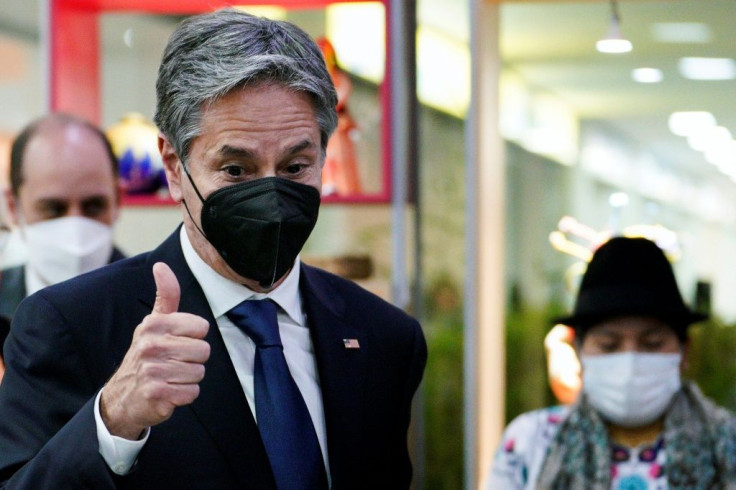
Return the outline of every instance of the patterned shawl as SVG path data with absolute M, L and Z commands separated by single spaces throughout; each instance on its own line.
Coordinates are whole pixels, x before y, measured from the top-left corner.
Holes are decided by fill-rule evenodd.
M 664 435 L 667 460 L 665 468 L 669 488 L 673 490 L 696 489 L 713 489 L 736 490 L 736 416 L 706 398 L 694 383 L 686 382 L 676 395 L 666 414 L 664 421 Z M 575 406 L 560 427 L 550 447 L 539 477 L 537 488 L 541 490 L 567 490 L 574 489 L 597 490 L 609 490 L 611 486 L 611 453 L 605 424 L 595 410 L 581 396 L 581 401 Z

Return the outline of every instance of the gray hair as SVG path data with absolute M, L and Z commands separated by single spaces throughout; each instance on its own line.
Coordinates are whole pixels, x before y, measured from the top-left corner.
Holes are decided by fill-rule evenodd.
M 156 85 L 157 103 L 154 121 L 172 145 L 183 163 L 186 161 L 192 140 L 201 134 L 201 114 L 206 106 L 235 89 L 267 83 L 276 83 L 288 89 L 310 94 L 313 101 L 320 130 L 322 153 L 326 150 L 327 141 L 337 125 L 336 103 L 337 97 L 333 82 L 325 64 L 321 50 L 310 36 L 294 24 L 257 17 L 235 9 L 223 9 L 211 13 L 190 17 L 182 22 L 171 36 L 164 51 Z

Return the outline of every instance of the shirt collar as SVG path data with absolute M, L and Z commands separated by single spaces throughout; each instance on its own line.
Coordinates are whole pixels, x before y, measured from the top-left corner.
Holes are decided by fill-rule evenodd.
M 214 316 L 219 318 L 246 299 L 270 299 L 277 303 L 296 324 L 304 325 L 299 285 L 300 273 L 300 258 L 296 257 L 294 265 L 283 282 L 275 289 L 267 293 L 258 293 L 241 284 L 224 277 L 211 268 L 199 255 L 194 249 L 189 239 L 184 226 L 182 226 L 180 232 L 180 242 L 186 262 L 202 289 Z
M 33 267 L 26 263 L 25 270 L 25 278 L 26 296 L 28 296 L 48 286 L 48 285 L 40 276 Z

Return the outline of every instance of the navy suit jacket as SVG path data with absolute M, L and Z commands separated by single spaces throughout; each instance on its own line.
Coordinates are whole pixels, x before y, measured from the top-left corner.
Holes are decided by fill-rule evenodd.
M 0 271 L 0 318 L 5 319 L 9 323 L 12 321 L 13 315 L 17 307 L 23 299 L 27 296 L 26 283 L 26 268 L 25 264 L 20 264 Z M 125 258 L 125 255 L 118 249 L 115 246 L 108 261 L 108 264 Z M 4 342 L 4 336 L 0 338 Z M 0 341 L 0 347 L 3 345 Z
M 267 457 L 255 423 L 205 296 L 186 264 L 176 232 L 154 251 L 127 259 L 41 291 L 24 300 L 18 308 L 4 350 L 7 369 L 0 390 L 0 487 L 30 489 L 53 488 L 218 489 L 241 488 L 266 489 L 275 488 Z M 408 315 L 353 283 L 302 264 L 300 288 L 314 346 L 324 406 L 332 484 L 335 489 L 372 488 L 408 488 L 412 476 L 407 443 L 411 401 L 421 379 L 426 360 L 426 343 L 419 324 Z M 130 474 L 122 477 L 113 474 L 99 454 L 93 411 L 95 395 L 117 368 L 129 347 L 135 327 L 151 312 L 156 293 L 151 266 L 159 261 L 169 264 L 181 285 L 180 309 L 208 319 L 210 326 L 206 339 L 212 348 L 199 396 L 191 405 L 177 408 L 170 419 L 154 427 Z M 360 349 L 346 349 L 343 342 L 347 338 L 359 340 Z

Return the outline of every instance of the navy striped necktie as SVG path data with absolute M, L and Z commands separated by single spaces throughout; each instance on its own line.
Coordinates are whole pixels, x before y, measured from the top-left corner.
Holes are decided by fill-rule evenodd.
M 277 322 L 277 305 L 270 300 L 246 300 L 228 312 L 227 317 L 253 340 L 256 346 L 254 366 L 254 386 L 257 423 L 271 466 L 279 490 L 318 490 L 327 489 L 327 477 L 318 439 L 304 399 L 290 373 L 285 359 Z

